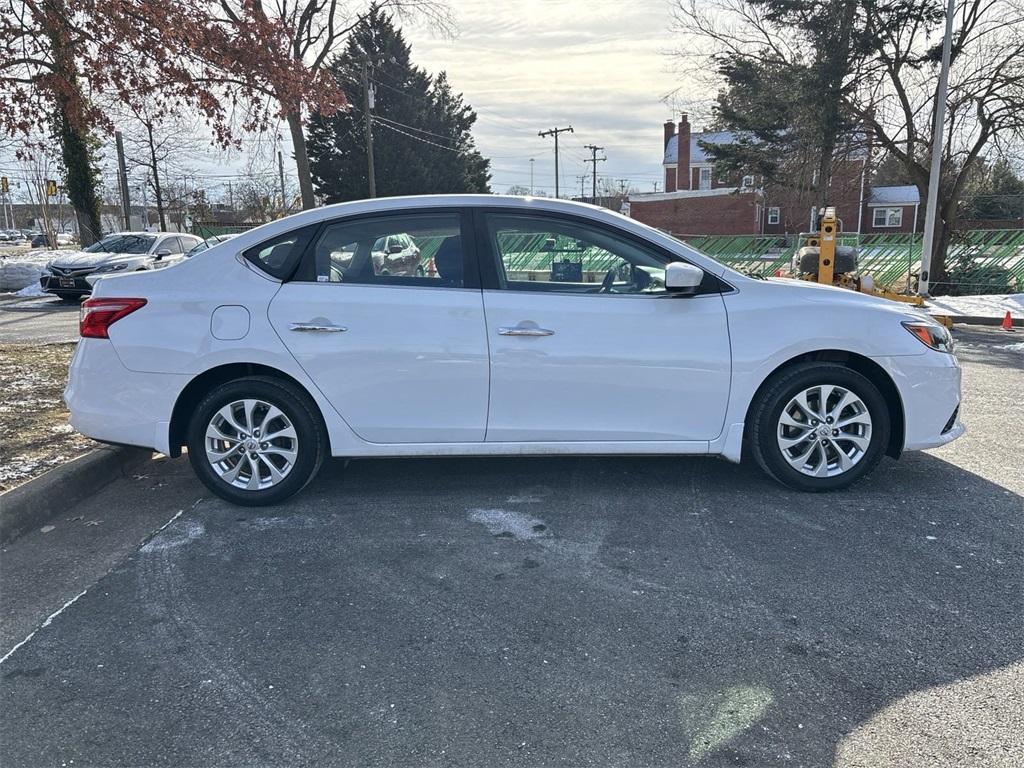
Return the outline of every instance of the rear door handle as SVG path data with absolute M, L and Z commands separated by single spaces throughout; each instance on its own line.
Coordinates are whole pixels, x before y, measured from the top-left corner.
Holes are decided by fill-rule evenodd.
M 345 332 L 349 329 L 345 327 L 331 324 L 313 323 L 291 323 L 289 330 L 299 332 L 326 333 L 334 333 Z
M 519 325 L 508 327 L 499 327 L 498 331 L 499 335 L 508 336 L 521 336 L 538 337 L 554 335 L 554 331 L 532 325 Z

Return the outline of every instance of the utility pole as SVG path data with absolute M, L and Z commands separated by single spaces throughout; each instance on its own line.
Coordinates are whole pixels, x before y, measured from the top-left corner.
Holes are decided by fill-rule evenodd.
M 534 165 L 535 159 L 533 158 L 529 158 L 530 166 L 530 193 L 532 197 L 534 194 Z
M 949 74 L 955 0 L 948 0 L 946 15 L 945 34 L 943 42 L 941 65 L 934 114 L 933 136 L 931 152 L 931 162 L 921 258 L 921 265 L 918 284 L 918 296 L 929 296 L 930 274 L 934 241 L 934 233 L 937 214 L 937 200 L 941 176 L 941 160 Z
M 119 183 L 124 221 L 126 230 L 131 230 L 130 207 L 129 189 L 126 168 L 122 134 L 120 131 L 116 131 L 115 136 Z
M 229 209 L 233 212 L 235 208 L 235 203 L 234 199 L 232 182 L 229 180 L 227 183 L 228 187 Z
M 581 201 L 584 197 L 584 185 L 587 178 L 587 174 L 577 176 L 577 178 L 580 183 L 580 195 Z
M 567 132 L 573 133 L 573 128 L 570 124 L 567 128 L 553 128 L 549 130 L 539 132 L 538 136 L 543 137 L 554 136 L 555 144 L 555 198 L 559 198 L 559 141 L 558 137 L 560 133 Z
M 368 169 L 368 186 L 370 198 L 376 198 L 376 192 L 373 147 L 372 120 L 372 110 L 374 106 L 374 94 L 370 84 L 368 62 L 364 57 L 362 71 L 362 76 L 364 91 L 364 111 Z
M 279 149 L 278 153 L 280 190 L 282 203 L 282 214 L 288 209 L 286 198 L 283 164 L 283 153 Z
M 617 179 L 620 189 L 620 194 L 625 197 L 627 187 L 629 180 L 627 179 Z
M 604 151 L 603 147 L 592 145 L 585 145 L 585 147 L 591 151 L 592 158 L 584 161 L 587 162 L 592 163 L 592 196 L 596 201 L 596 172 L 597 162 L 607 160 L 606 156 L 599 158 L 597 156 L 597 151 Z

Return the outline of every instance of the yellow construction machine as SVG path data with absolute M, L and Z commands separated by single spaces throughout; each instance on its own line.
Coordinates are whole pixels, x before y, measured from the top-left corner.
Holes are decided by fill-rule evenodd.
M 857 251 L 855 247 L 838 245 L 839 221 L 834 207 L 826 207 L 818 214 L 818 232 L 801 234 L 794 258 L 793 271 L 797 278 L 865 293 L 889 300 L 924 307 L 924 300 L 920 296 L 895 293 L 877 288 L 870 275 L 860 275 L 857 263 Z M 932 316 L 935 320 L 948 327 L 952 325 L 950 318 L 942 316 Z

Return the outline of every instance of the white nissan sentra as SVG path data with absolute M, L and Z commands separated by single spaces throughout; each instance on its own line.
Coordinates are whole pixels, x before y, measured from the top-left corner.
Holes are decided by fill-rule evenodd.
M 959 413 L 961 373 L 947 329 L 905 306 L 854 292 L 797 281 L 753 279 L 732 270 L 660 232 L 604 209 L 561 201 L 493 196 L 429 196 L 362 201 L 307 211 L 255 229 L 171 268 L 101 279 L 82 308 L 81 335 L 65 395 L 75 429 L 100 441 L 146 447 L 176 457 L 185 446 L 195 471 L 212 492 L 241 505 L 276 503 L 305 487 L 327 457 L 565 454 L 712 454 L 736 462 L 751 455 L 770 476 L 794 489 L 821 491 L 844 488 L 870 471 L 883 456 L 942 445 L 963 434 Z M 390 270 L 392 241 L 396 258 L 416 249 L 420 263 Z

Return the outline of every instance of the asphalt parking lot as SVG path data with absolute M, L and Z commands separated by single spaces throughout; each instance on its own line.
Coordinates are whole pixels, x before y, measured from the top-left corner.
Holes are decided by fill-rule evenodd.
M 1 738 L 4 766 L 456 765 L 461 766 L 1018 766 L 1024 763 L 1024 432 L 1024 355 L 1006 347 L 1024 338 L 990 329 L 957 328 L 969 435 L 946 448 L 885 461 L 868 481 L 843 494 L 803 495 L 778 488 L 752 467 L 705 459 L 641 458 L 474 459 L 332 462 L 303 495 L 278 508 L 241 509 L 207 496 L 183 460 L 163 460 L 65 512 L 49 532 L 35 531 L 2 550 Z

